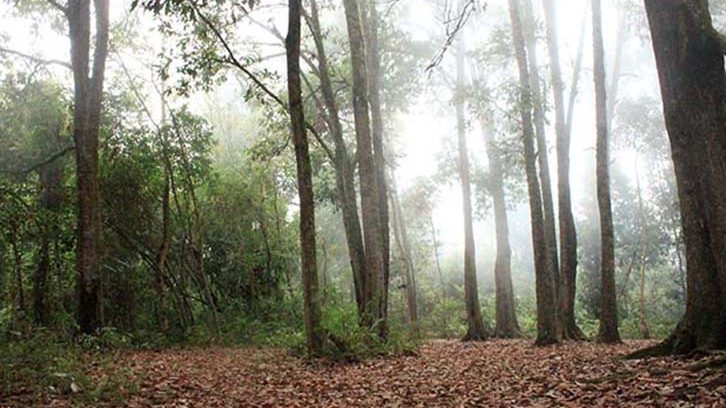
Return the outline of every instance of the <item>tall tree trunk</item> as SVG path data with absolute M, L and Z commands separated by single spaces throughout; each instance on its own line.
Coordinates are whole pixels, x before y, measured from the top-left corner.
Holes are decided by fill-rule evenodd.
M 607 125 L 608 129 L 612 129 L 612 125 L 615 114 L 615 110 L 620 82 L 622 63 L 622 56 L 624 49 L 627 31 L 625 11 L 622 7 L 618 12 L 618 22 L 616 36 L 615 49 L 612 70 L 612 76 L 607 94 Z
M 288 31 L 286 42 L 289 106 L 297 169 L 298 191 L 300 202 L 300 236 L 305 325 L 307 350 L 309 356 L 321 355 L 324 344 L 324 338 L 320 327 L 321 309 L 318 283 L 315 242 L 315 222 L 312 174 L 307 136 L 306 136 L 300 72 L 300 51 L 302 0 L 289 0 L 289 12 Z
M 105 66 L 108 49 L 109 23 L 109 0 L 93 0 L 95 12 L 95 42 L 92 68 L 90 62 L 91 42 L 90 35 L 91 13 L 90 0 L 69 0 L 66 12 L 69 28 L 71 47 L 71 60 L 74 82 L 73 138 L 75 144 L 76 172 L 78 199 L 78 243 L 77 270 L 78 322 L 81 333 L 92 333 L 102 324 L 102 294 L 100 258 L 102 236 L 100 206 L 100 194 L 98 182 L 98 151 Z
M 698 349 L 726 349 L 726 205 L 726 133 L 726 74 L 724 70 L 724 38 L 716 32 L 712 24 L 706 0 L 687 2 L 676 0 L 646 0 L 645 4 L 652 38 L 677 184 L 686 252 L 687 284 L 687 299 L 685 315 L 669 338 L 655 348 L 635 354 L 635 357 L 656 354 L 686 353 Z
M 564 85 L 560 66 L 557 21 L 557 12 L 555 0 L 543 0 L 546 21 L 547 43 L 550 63 L 551 79 L 554 97 L 555 119 L 555 127 L 557 140 L 558 204 L 560 246 L 559 267 L 559 289 L 558 293 L 560 328 L 562 337 L 566 339 L 583 340 L 585 336 L 575 322 L 574 304 L 575 300 L 577 261 L 577 234 L 572 210 L 570 188 L 570 136 L 567 131 L 566 115 L 564 100 Z
M 584 53 L 585 36 L 589 12 L 590 10 L 590 0 L 585 0 L 584 4 L 583 15 L 580 27 L 578 44 L 573 71 L 570 88 L 568 96 L 568 102 L 565 127 L 567 136 L 569 139 L 571 136 L 575 104 L 578 91 L 578 87 Z
M 609 343 L 615 343 L 620 342 L 618 327 L 615 279 L 614 248 L 614 236 L 610 192 L 609 161 L 609 131 L 607 123 L 607 108 L 602 30 L 600 0 L 592 0 L 593 55 L 594 61 L 594 76 L 596 107 L 597 135 L 596 158 L 597 196 L 600 224 L 600 244 L 601 248 L 600 261 L 601 289 L 600 323 L 598 337 L 598 342 Z
M 437 236 L 436 229 L 433 217 L 433 212 L 430 212 L 429 215 L 430 233 L 431 231 L 432 244 L 434 252 L 434 256 L 435 264 L 437 272 L 441 287 L 441 298 L 442 300 L 446 298 L 446 286 L 441 266 L 438 249 L 439 245 Z
M 415 270 L 413 260 L 413 256 L 409 242 L 406 226 L 395 181 L 391 175 L 389 183 L 391 187 L 390 193 L 392 220 L 395 240 L 404 263 L 404 280 L 406 287 L 406 293 L 408 317 L 411 326 L 416 332 L 418 322 L 416 284 L 415 281 Z
M 369 110 L 365 44 L 360 12 L 357 0 L 344 0 L 345 13 L 350 46 L 353 86 L 353 104 L 359 173 L 363 231 L 365 247 L 367 274 L 365 280 L 364 297 L 363 301 L 366 311 L 363 320 L 364 324 L 378 331 L 381 336 L 385 336 L 385 314 L 381 307 L 384 296 L 384 253 L 381 225 L 379 191 L 377 177 L 376 163 L 374 159 Z
M 164 178 L 164 189 L 162 193 L 162 237 L 160 245 L 156 255 L 156 267 L 154 279 L 154 287 L 157 298 L 157 322 L 164 333 L 168 330 L 168 318 L 166 314 L 165 289 L 164 288 L 163 274 L 166 269 L 167 258 L 170 248 L 171 241 L 170 210 L 170 177 L 165 167 Z
M 339 116 L 339 110 L 332 84 L 318 13 L 316 0 L 310 0 L 311 11 L 309 21 L 317 53 L 318 68 L 323 99 L 327 112 L 326 119 L 334 144 L 336 183 L 339 197 L 350 262 L 354 280 L 355 295 L 360 318 L 365 314 L 365 307 L 363 289 L 365 287 L 366 267 L 365 251 L 358 212 L 358 207 L 356 195 L 353 164 L 348 153 Z
M 545 118 L 545 107 L 546 97 L 542 91 L 537 52 L 536 27 L 536 20 L 531 0 L 524 0 L 525 27 L 524 31 L 529 67 L 529 75 L 530 87 L 533 103 L 535 133 L 537 144 L 537 155 L 542 197 L 545 234 L 548 261 L 552 263 L 552 267 L 555 272 L 554 283 L 556 297 L 559 297 L 559 280 L 556 276 L 559 272 L 559 263 L 557 250 L 556 223 L 549 165 Z
M 555 272 L 552 267 L 552 263 L 547 255 L 546 238 L 541 195 L 539 181 L 537 175 L 534 142 L 534 128 L 532 120 L 532 105 L 527 58 L 519 8 L 519 0 L 509 0 L 509 10 L 512 28 L 513 40 L 519 73 L 520 89 L 519 109 L 523 135 L 524 158 L 528 189 L 535 268 L 537 305 L 537 345 L 545 345 L 559 342 L 559 336 L 556 301 L 555 282 Z
M 492 196 L 494 212 L 497 251 L 495 262 L 496 309 L 496 324 L 494 335 L 500 338 L 513 338 L 520 337 L 521 333 L 516 316 L 516 309 L 511 274 L 511 249 L 509 239 L 508 219 L 503 181 L 503 172 L 500 158 L 501 154 L 494 137 L 483 125 L 482 130 L 484 138 L 489 165 L 490 183 L 490 189 Z
M 456 56 L 456 70 L 457 76 L 454 97 L 457 125 L 458 153 L 458 169 L 462 192 L 464 223 L 464 236 L 465 242 L 464 265 L 465 302 L 467 318 L 467 331 L 463 339 L 465 341 L 478 341 L 487 339 L 490 335 L 489 331 L 483 322 L 478 294 L 478 288 L 476 270 L 475 244 L 474 239 L 469 162 L 466 138 L 465 107 L 464 51 L 463 41 L 459 38 Z
M 366 47 L 369 98 L 371 121 L 371 130 L 374 152 L 374 158 L 376 170 L 383 251 L 383 279 L 384 283 L 381 308 L 383 315 L 387 318 L 388 306 L 388 298 L 390 275 L 390 234 L 387 184 L 383 118 L 381 101 L 382 85 L 381 59 L 379 47 L 379 27 L 380 23 L 375 0 L 361 0 L 361 14 L 364 32 L 366 37 L 365 41 Z

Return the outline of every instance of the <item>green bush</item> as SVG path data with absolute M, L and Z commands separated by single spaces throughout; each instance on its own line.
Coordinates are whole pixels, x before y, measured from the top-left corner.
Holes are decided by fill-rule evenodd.
M 63 395 L 81 405 L 93 406 L 100 402 L 121 402 L 125 394 L 132 391 L 136 388 L 128 372 L 109 369 L 112 359 L 111 353 L 99 353 L 95 351 L 99 345 L 107 345 L 109 334 L 101 335 L 92 340 L 92 336 L 87 336 L 76 342 L 42 329 L 37 329 L 29 336 L 6 338 L 0 344 L 0 394 L 19 398 L 24 403 L 31 405 L 38 405 L 42 396 L 50 394 Z M 87 370 L 91 363 L 112 374 L 102 380 L 94 380 L 88 375 Z

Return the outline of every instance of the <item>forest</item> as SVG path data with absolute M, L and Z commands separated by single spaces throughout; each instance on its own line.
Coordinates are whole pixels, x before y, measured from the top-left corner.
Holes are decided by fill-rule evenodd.
M 726 407 L 726 0 L 0 0 L 0 407 L 641 407 Z

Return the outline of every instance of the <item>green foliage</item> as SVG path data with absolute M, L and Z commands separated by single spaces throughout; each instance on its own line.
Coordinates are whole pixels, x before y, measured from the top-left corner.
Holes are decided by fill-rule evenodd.
M 120 404 L 127 394 L 134 391 L 136 387 L 129 373 L 124 370 L 111 369 L 113 354 L 89 351 L 88 344 L 108 341 L 86 338 L 77 343 L 43 330 L 35 330 L 29 337 L 9 337 L 3 334 L 3 340 L 0 344 L 0 394 L 8 396 L 17 396 L 24 402 L 32 405 L 43 404 L 42 396 L 57 394 L 72 395 L 72 401 L 83 406 L 92 406 L 102 403 Z M 102 378 L 92 378 L 88 370 L 92 364 L 112 375 Z M 108 338 L 108 334 L 100 336 Z

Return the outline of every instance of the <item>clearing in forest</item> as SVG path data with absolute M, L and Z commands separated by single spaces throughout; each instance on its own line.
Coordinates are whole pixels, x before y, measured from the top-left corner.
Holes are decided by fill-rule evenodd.
M 123 402 L 123 406 L 138 407 L 464 407 L 591 406 L 726 407 L 726 372 L 723 356 L 711 355 L 681 359 L 621 360 L 620 356 L 644 346 L 647 342 L 631 341 L 615 346 L 590 343 L 569 343 L 559 346 L 536 348 L 527 340 L 495 340 L 479 343 L 464 343 L 456 341 L 431 341 L 411 355 L 379 358 L 352 364 L 311 364 L 290 356 L 280 349 L 218 348 L 120 353 L 117 360 L 118 369 L 131 369 L 139 385 L 138 390 Z M 47 399 L 44 405 L 68 406 L 74 403 L 70 400 Z

